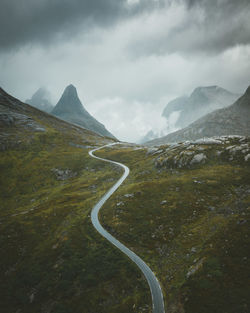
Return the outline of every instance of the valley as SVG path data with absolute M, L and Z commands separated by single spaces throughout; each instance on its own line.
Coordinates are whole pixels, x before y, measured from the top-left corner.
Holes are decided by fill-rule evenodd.
M 128 258 L 111 245 L 96 232 L 91 223 L 90 216 L 91 210 L 94 205 L 121 174 L 120 170 L 108 164 L 101 164 L 87 155 L 89 150 L 108 143 L 113 143 L 111 139 L 102 137 L 82 128 L 64 122 L 22 103 L 1 90 L 0 98 L 1 112 L 0 120 L 1 132 L 0 184 L 1 188 L 0 237 L 1 247 L 0 276 L 0 302 L 1 312 L 80 312 L 124 312 L 138 310 L 151 312 L 151 297 L 146 281 L 136 266 L 129 262 Z M 131 286 L 131 277 L 134 278 Z
M 249 256 L 250 152 L 250 140 L 248 136 L 226 135 L 152 147 L 121 142 L 97 134 L 49 115 L 15 99 L 0 89 L 0 101 L 1 157 L 0 162 L 1 206 L 0 217 L 1 267 L 0 306 L 3 313 L 13 312 L 65 313 L 73 311 L 77 313 L 108 312 L 165 312 L 174 313 L 247 312 L 249 307 L 249 286 L 246 274 L 249 270 Z M 158 307 L 154 301 L 158 296 L 165 301 Z M 151 301 L 151 291 L 155 288 L 163 291 L 157 292 Z M 93 227 L 92 222 L 102 232 L 103 238 Z M 125 170 L 125 175 L 116 162 L 122 163 Z M 154 287 L 149 288 L 147 280 L 154 281 Z M 141 268 L 147 279 L 129 257 Z M 104 162 L 98 158 L 108 159 L 112 162 Z M 109 243 L 104 236 L 114 244 Z
M 248 295 L 249 289 L 245 273 L 249 272 L 249 229 L 248 225 L 249 217 L 250 190 L 249 153 L 249 138 L 232 136 L 215 140 L 194 143 L 169 146 L 163 146 L 153 149 L 128 146 L 117 146 L 100 151 L 97 155 L 128 164 L 132 172 L 126 182 L 103 208 L 100 213 L 102 223 L 107 230 L 145 260 L 158 277 L 163 289 L 166 312 L 231 312 L 240 311 L 247 312 L 249 305 Z M 201 153 L 205 154 L 207 158 L 193 163 Z
M 84 0 L 62 1 L 2 0 L 0 14 L 0 267 L 0 313 L 250 313 L 250 80 L 250 0 Z

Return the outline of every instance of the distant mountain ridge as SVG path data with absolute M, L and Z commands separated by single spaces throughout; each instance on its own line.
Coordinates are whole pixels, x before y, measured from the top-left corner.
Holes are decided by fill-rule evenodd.
M 189 97 L 186 96 L 177 98 L 169 102 L 161 115 L 167 119 L 168 119 L 173 112 L 178 111 L 180 112 L 179 117 L 176 122 L 176 127 L 181 128 L 185 127 L 199 118 L 213 111 L 218 109 L 223 108 L 232 104 L 238 99 L 240 95 L 231 92 L 221 87 L 217 86 L 208 86 L 204 87 L 196 87 Z
M 166 128 L 160 132 L 152 129 L 142 138 L 140 142 L 142 143 L 159 138 L 170 133 L 183 128 L 205 115 L 214 111 L 218 109 L 226 107 L 230 105 L 236 101 L 240 96 L 240 95 L 231 92 L 221 87 L 213 85 L 215 86 L 210 86 L 198 87 L 194 89 L 190 96 L 182 96 L 174 99 L 169 102 L 164 109 L 162 113 L 162 117 L 166 118 Z M 162 136 L 159 134 L 162 133 Z
M 150 141 L 145 144 L 149 145 L 160 145 L 174 142 L 178 142 L 190 140 L 194 140 L 206 137 L 233 135 L 250 136 L 250 86 L 249 86 L 243 96 L 240 97 L 235 103 L 228 107 L 214 111 L 199 119 L 183 129 L 180 130 L 163 137 Z
M 51 114 L 71 123 L 79 125 L 85 128 L 93 131 L 103 136 L 112 137 L 110 138 L 115 138 L 105 127 L 104 125 L 99 122 L 92 116 L 91 116 L 83 106 L 78 96 L 76 88 L 72 85 L 67 86 L 64 91 L 60 99 L 56 105 L 51 112 Z
M 34 94 L 31 98 L 26 100 L 25 103 L 32 105 L 32 106 L 37 108 L 48 113 L 49 113 L 53 110 L 53 106 L 50 99 L 50 95 L 46 88 L 39 88 Z

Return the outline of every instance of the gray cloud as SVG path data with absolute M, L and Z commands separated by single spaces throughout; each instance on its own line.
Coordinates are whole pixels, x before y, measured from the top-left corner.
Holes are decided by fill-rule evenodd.
M 137 56 L 154 54 L 155 55 L 163 55 L 167 53 L 172 53 L 176 52 L 183 53 L 195 53 L 193 52 L 214 54 L 222 52 L 237 45 L 246 45 L 250 43 L 250 4 L 249 0 L 184 0 L 180 0 L 176 6 L 176 1 L 169 1 L 164 14 L 164 10 L 159 11 L 159 18 L 163 20 L 165 17 L 165 22 L 161 22 L 161 29 L 152 25 L 153 31 L 147 32 L 139 38 L 133 38 L 129 44 L 129 50 L 131 54 Z M 185 6 L 185 15 L 182 11 L 182 18 L 177 22 L 169 26 L 168 19 L 168 11 L 175 8 L 180 10 L 181 6 Z
M 144 11 L 162 7 L 164 2 L 163 0 L 156 1 L 154 0 L 141 0 L 133 5 L 129 5 L 127 0 L 52 0 L 41 0 L 37 1 L 29 0 L 1 0 L 0 25 L 1 50 L 8 50 L 17 48 L 27 44 L 45 44 L 53 42 L 54 40 L 65 41 L 73 37 L 79 33 L 87 33 L 96 26 L 101 27 L 108 27 L 121 20 L 139 14 Z
M 8 49 L 14 47 L 20 46 L 27 43 L 42 43 L 47 42 L 57 36 L 72 35 L 80 25 L 84 26 L 83 31 L 91 27 L 95 24 L 100 25 L 106 25 L 114 21 L 122 13 L 125 0 L 97 0 L 93 1 L 83 0 L 56 0 L 52 1 L 48 0 L 41 0 L 37 1 L 29 0 L 4 0 L 1 2 L 0 21 L 1 25 L 0 29 L 1 49 Z
M 23 100 L 29 98 L 40 86 L 46 86 L 52 93 L 53 103 L 57 102 L 66 85 L 72 83 L 77 87 L 79 95 L 87 110 L 99 120 L 120 139 L 135 141 L 147 133 L 151 128 L 162 127 L 161 112 L 168 101 L 183 94 L 190 94 L 196 86 L 218 85 L 234 92 L 242 93 L 249 84 L 250 60 L 249 27 L 250 15 L 249 0 L 200 0 L 71 0 L 2 0 L 0 14 L 0 86 L 13 95 Z
M 0 34 L 1 42 L 0 51 L 12 50 L 30 44 L 53 44 L 57 42 L 69 41 L 79 34 L 88 34 L 96 27 L 109 27 L 125 19 L 143 16 L 148 16 L 153 13 L 162 15 L 174 6 L 186 5 L 186 16 L 170 29 L 164 31 L 165 24 L 163 22 L 162 29 L 155 28 L 155 32 L 146 33 L 139 38 L 132 39 L 130 46 L 131 53 L 137 56 L 151 54 L 159 55 L 178 51 L 187 52 L 201 52 L 216 53 L 238 44 L 250 44 L 250 0 L 136 0 L 133 5 L 128 4 L 129 0 L 53 0 L 41 0 L 37 1 L 29 0 L 2 0 L 0 14 Z M 166 15 L 166 24 L 168 18 Z

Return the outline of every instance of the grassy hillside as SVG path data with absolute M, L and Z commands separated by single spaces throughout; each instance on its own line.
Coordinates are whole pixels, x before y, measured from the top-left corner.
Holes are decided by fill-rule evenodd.
M 89 157 L 88 150 L 112 141 L 81 128 L 66 123 L 22 103 L 0 90 L 0 254 L 0 312 L 37 313 L 80 313 L 151 312 L 151 296 L 146 282 L 135 265 L 99 235 L 91 224 L 90 213 L 93 206 L 121 174 L 120 169 Z M 101 221 L 106 228 L 147 262 L 156 274 L 162 286 L 165 298 L 167 313 L 221 313 L 250 312 L 248 275 L 249 270 L 250 146 L 250 138 L 233 136 L 152 148 L 130 145 L 117 145 L 95 152 L 100 156 L 119 161 L 131 167 L 131 174 L 101 211 Z
M 90 221 L 90 211 L 93 206 L 121 174 L 120 170 L 108 164 L 90 158 L 87 153 L 91 148 L 110 142 L 110 139 L 99 136 L 91 132 L 59 120 L 28 106 L 9 96 L 1 90 L 0 101 L 0 212 L 0 311 L 4 313 L 15 312 L 67 313 L 118 312 L 151 312 L 151 298 L 146 282 L 135 265 L 96 232 Z
M 150 149 L 143 148 L 137 149 L 128 146 L 108 148 L 97 153 L 100 156 L 123 162 L 131 168 L 131 174 L 127 180 L 101 212 L 102 221 L 106 228 L 138 254 L 148 263 L 157 275 L 162 285 L 165 298 L 167 312 L 205 313 L 218 312 L 230 313 L 237 312 L 249 312 L 250 308 L 249 297 L 250 292 L 248 276 L 249 272 L 249 248 L 250 170 L 250 138 L 238 137 L 225 137 L 214 140 L 192 143 L 187 143 Z

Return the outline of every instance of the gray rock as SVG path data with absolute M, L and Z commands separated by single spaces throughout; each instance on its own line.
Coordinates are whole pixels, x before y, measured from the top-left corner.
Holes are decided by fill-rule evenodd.
M 190 163 L 191 164 L 204 163 L 207 158 L 205 154 L 204 153 L 200 153 L 200 154 L 195 155 L 192 159 Z
M 245 162 L 246 161 L 250 160 L 250 154 L 247 154 L 244 158 Z
M 54 168 L 50 170 L 56 175 L 57 180 L 59 180 L 63 181 L 67 179 L 75 177 L 77 174 L 77 173 L 70 171 L 72 170 L 66 169 L 62 170 L 62 169 L 61 169 Z
M 78 96 L 76 88 L 72 85 L 68 85 L 65 90 L 63 94 L 51 113 L 52 114 L 62 119 L 71 123 L 76 124 L 104 136 L 115 138 L 105 127 L 104 125 L 99 122 L 92 116 L 91 116 L 83 106 Z

